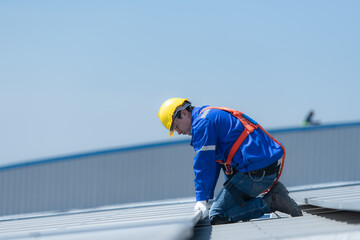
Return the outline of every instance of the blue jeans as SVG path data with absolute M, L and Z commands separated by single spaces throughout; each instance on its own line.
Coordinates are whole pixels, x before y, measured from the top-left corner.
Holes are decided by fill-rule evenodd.
M 217 215 L 223 218 L 227 218 L 231 222 L 245 221 L 256 218 L 262 217 L 266 213 L 271 213 L 270 209 L 262 198 L 257 196 L 266 190 L 272 185 L 276 178 L 276 173 L 272 175 L 255 177 L 238 171 L 228 182 L 233 189 L 229 189 L 228 185 L 223 187 L 211 207 L 209 217 Z

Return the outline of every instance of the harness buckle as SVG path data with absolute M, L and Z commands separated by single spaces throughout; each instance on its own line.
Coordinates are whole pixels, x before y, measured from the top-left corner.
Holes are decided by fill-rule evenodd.
M 233 170 L 231 166 L 226 164 L 224 164 L 225 169 L 225 173 L 228 175 L 232 175 L 233 174 Z

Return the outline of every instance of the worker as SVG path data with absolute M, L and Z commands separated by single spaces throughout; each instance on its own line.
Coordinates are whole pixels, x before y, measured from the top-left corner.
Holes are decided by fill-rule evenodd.
M 313 109 L 312 111 L 311 109 L 304 120 L 302 125 L 305 126 L 315 126 L 320 125 L 320 122 L 313 119 L 314 113 Z
M 191 144 L 196 152 L 193 167 L 195 175 L 194 181 L 195 185 L 196 202 L 194 210 L 201 211 L 203 220 L 209 216 L 211 225 L 222 224 L 248 220 L 258 218 L 267 213 L 278 211 L 286 213 L 292 216 L 302 216 L 302 211 L 293 199 L 289 197 L 286 187 L 278 181 L 282 170 L 285 153 L 284 147 L 251 118 L 240 112 L 226 108 L 218 108 L 206 106 L 200 107 L 193 107 L 188 99 L 180 98 L 170 98 L 161 105 L 158 115 L 162 123 L 169 132 L 169 137 L 173 136 L 175 131 L 180 134 L 192 136 Z M 221 169 L 224 169 L 226 181 L 220 192 L 214 201 L 209 212 L 209 200 L 214 198 L 214 191 Z

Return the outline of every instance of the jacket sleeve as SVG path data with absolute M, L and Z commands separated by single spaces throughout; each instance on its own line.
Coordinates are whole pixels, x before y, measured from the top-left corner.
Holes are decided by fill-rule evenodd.
M 193 147 L 197 154 L 196 154 L 193 167 L 195 175 L 195 187 L 196 199 L 197 201 L 213 199 L 214 195 L 214 191 L 221 167 L 216 161 L 216 140 L 217 138 L 215 129 L 211 122 L 205 119 L 198 123 L 193 133 Z

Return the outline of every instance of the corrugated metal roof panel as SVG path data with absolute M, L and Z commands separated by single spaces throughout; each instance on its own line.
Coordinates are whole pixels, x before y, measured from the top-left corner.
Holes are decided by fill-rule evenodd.
M 200 213 L 194 213 L 193 209 L 194 203 L 192 200 L 187 202 L 182 202 L 162 203 L 144 206 L 140 204 L 129 207 L 119 207 L 112 209 L 86 211 L 82 212 L 51 214 L 43 216 L 33 216 L 29 215 L 25 217 L 2 219 L 0 222 L 0 239 L 27 239 L 31 238 L 44 239 L 99 239 L 103 238 L 110 239 L 137 239 L 141 238 L 148 239 L 187 239 L 192 236 L 193 227 L 200 217 Z
M 196 225 L 193 239 L 198 240 L 209 239 L 213 240 L 231 238 L 237 238 L 254 240 L 267 239 L 329 239 L 360 239 L 360 212 L 342 211 L 345 210 L 354 210 L 358 211 L 360 207 L 360 182 L 353 182 L 349 183 L 337 183 L 334 185 L 318 185 L 316 190 L 314 186 L 298 187 L 296 191 L 290 193 L 292 197 L 304 203 L 315 203 L 322 207 L 316 207 L 308 205 L 301 205 L 305 216 L 293 218 L 286 214 L 278 213 L 281 218 L 276 218 L 274 213 L 270 219 L 259 219 L 231 224 L 219 225 L 211 226 L 208 221 L 201 221 Z M 335 209 L 329 209 L 324 207 L 331 207 Z
M 354 212 L 329 209 L 307 205 L 302 205 L 304 216 L 293 218 L 285 214 L 279 214 L 280 218 L 274 214 L 269 218 L 256 219 L 248 222 L 211 226 L 208 220 L 198 222 L 201 214 L 193 212 L 194 198 L 147 203 L 129 204 L 115 207 L 108 207 L 103 209 L 81 210 L 65 213 L 49 213 L 42 215 L 28 215 L 3 217 L 0 221 L 0 239 L 46 239 L 50 240 L 69 239 L 158 239 L 192 239 L 208 239 L 217 239 L 236 238 L 257 240 L 262 239 L 344 239 L 360 239 L 360 212 Z M 336 201 L 338 193 L 352 193 L 348 190 L 358 191 L 359 184 L 352 183 L 351 185 L 342 184 L 335 187 L 328 186 L 313 190 L 298 189 L 290 194 L 294 196 L 311 196 L 322 197 Z M 360 199 L 359 195 L 355 194 L 353 199 Z
M 307 239 L 311 237 L 318 239 L 331 239 L 336 236 L 346 236 L 351 238 L 349 239 L 359 239 L 360 233 L 360 229 L 359 225 L 351 224 L 340 222 L 323 217 L 309 214 L 305 212 L 303 217 L 297 217 L 293 218 L 281 213 L 281 218 L 274 218 L 229 224 L 212 226 L 208 224 L 198 224 L 195 229 L 195 234 L 193 238 L 194 240 L 210 239 L 215 240 L 235 238 L 253 240 L 268 239 Z
M 331 187 L 325 187 L 317 189 L 307 190 L 300 190 L 292 193 L 293 198 L 300 203 L 309 204 L 326 208 L 354 211 L 360 211 L 360 183 L 351 183 L 346 185 Z

